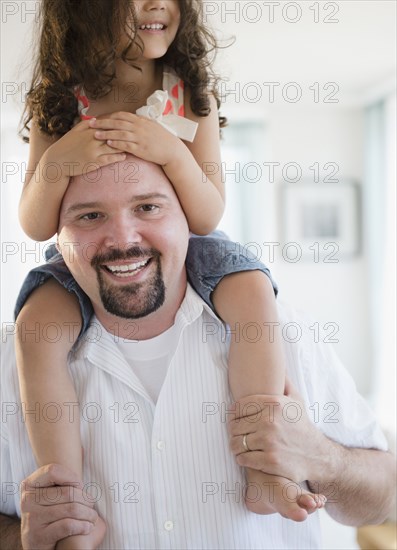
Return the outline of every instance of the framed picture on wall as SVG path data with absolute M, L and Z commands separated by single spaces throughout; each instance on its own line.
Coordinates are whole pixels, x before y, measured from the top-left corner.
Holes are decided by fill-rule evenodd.
M 303 257 L 313 257 L 313 253 L 316 249 L 323 253 L 334 250 L 338 257 L 351 257 L 360 253 L 361 243 L 361 211 L 360 188 L 356 182 L 347 180 L 335 183 L 311 182 L 286 183 L 281 185 L 281 209 L 282 237 L 284 244 L 295 243 L 300 249 Z

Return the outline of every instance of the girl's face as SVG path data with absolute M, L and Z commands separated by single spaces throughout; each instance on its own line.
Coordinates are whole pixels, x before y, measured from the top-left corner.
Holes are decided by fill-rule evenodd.
M 138 27 L 137 34 L 142 41 L 144 47 L 143 58 L 148 59 L 158 59 L 164 56 L 175 38 L 179 27 L 180 19 L 180 15 L 179 0 L 133 0 L 138 22 Z

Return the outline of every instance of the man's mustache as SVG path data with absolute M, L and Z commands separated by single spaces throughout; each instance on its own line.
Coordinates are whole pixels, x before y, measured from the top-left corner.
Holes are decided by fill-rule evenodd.
M 106 253 L 101 254 L 97 254 L 92 258 L 91 262 L 91 266 L 95 268 L 99 267 L 104 264 L 109 262 L 113 262 L 118 260 L 122 261 L 132 259 L 146 259 L 150 257 L 153 258 L 159 258 L 160 256 L 159 251 L 153 248 L 145 248 L 134 246 L 127 249 L 113 249 Z

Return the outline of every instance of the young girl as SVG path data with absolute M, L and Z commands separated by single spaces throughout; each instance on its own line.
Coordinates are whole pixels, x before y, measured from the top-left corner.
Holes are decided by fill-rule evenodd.
M 207 174 L 205 166 L 220 167 L 218 98 L 208 56 L 215 49 L 215 40 L 202 23 L 201 0 L 81 0 L 75 5 L 64 0 L 42 0 L 42 25 L 39 56 L 27 102 L 25 126 L 30 132 L 30 153 L 26 179 L 20 203 L 20 218 L 24 230 L 32 239 L 45 240 L 56 234 L 60 205 L 70 178 L 124 159 L 127 152 L 161 165 L 177 193 L 192 232 L 198 235 L 206 235 L 216 228 L 224 210 L 224 187 L 220 170 Z M 59 423 L 36 423 L 27 415 L 27 429 L 38 465 L 61 463 L 82 477 L 82 452 L 77 414 L 70 423 L 70 412 L 64 404 L 76 402 L 77 398 L 67 370 L 67 356 L 88 326 L 92 310 L 89 300 L 75 282 L 59 257 L 55 255 L 49 263 L 29 273 L 17 303 L 18 327 L 17 355 L 22 400 L 29 411 L 37 403 L 57 402 L 62 410 Z M 267 269 L 235 244 L 211 237 L 191 237 L 187 266 L 190 281 L 201 296 L 232 329 L 242 330 L 247 323 L 256 323 L 261 327 L 277 322 L 274 286 Z M 285 378 L 280 334 L 277 330 L 273 341 L 270 331 L 263 330 L 261 339 L 254 344 L 239 337 L 232 339 L 229 356 L 230 386 L 235 400 L 254 394 L 283 394 Z M 296 521 L 303 521 L 310 512 L 324 505 L 324 498 L 296 488 L 300 496 L 293 500 L 286 498 L 282 490 L 293 483 L 289 480 L 248 469 L 246 504 L 251 511 L 266 514 L 276 512 Z M 182 141 L 160 123 L 135 114 L 156 90 L 168 91 L 162 122 L 166 124 L 169 113 L 199 123 L 193 142 Z M 97 545 L 104 528 L 101 521 L 91 534 L 62 540 L 59 548 L 89 548 Z M 63 328 L 61 338 L 54 344 L 42 338 L 39 342 L 25 335 L 38 324 L 45 327 L 55 325 Z M 256 449 L 248 435 L 243 438 L 244 451 Z M 275 488 L 273 499 L 263 490 L 258 501 L 258 489 L 270 486 Z

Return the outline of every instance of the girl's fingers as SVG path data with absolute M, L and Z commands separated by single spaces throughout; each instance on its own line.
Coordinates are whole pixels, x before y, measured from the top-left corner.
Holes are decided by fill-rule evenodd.
M 139 119 L 139 116 L 135 114 L 128 112 L 122 111 L 118 111 L 108 115 L 106 118 L 114 120 L 124 120 L 133 122 Z
M 130 113 L 113 113 L 115 114 L 108 115 L 104 118 L 100 119 L 91 119 L 89 122 L 89 126 L 92 128 L 113 128 L 120 125 L 127 125 L 136 123 L 140 117 L 137 116 Z
M 108 142 L 109 140 L 126 141 L 137 142 L 137 137 L 135 133 L 130 131 L 114 130 L 109 130 L 107 131 L 99 131 L 95 133 L 95 138 Z
M 126 154 L 125 152 L 121 153 L 116 153 L 112 152 L 114 153 L 101 155 L 99 159 L 101 165 L 103 166 L 117 162 L 118 162 L 122 161 L 126 159 Z
M 138 145 L 139 144 L 137 144 L 133 142 L 120 140 L 111 140 L 107 142 L 113 149 L 117 149 L 118 150 L 123 151 L 134 154 Z
M 110 155 L 114 154 L 118 154 L 118 151 L 115 151 L 115 147 L 114 147 L 106 142 L 105 140 L 100 147 L 97 156 Z
M 92 172 L 102 167 L 118 162 L 124 161 L 126 158 L 126 152 L 121 152 L 115 153 L 113 148 L 112 153 L 105 153 L 97 157 L 97 159 L 93 162 L 88 163 L 85 167 L 84 174 Z
M 96 130 L 95 135 L 97 131 L 106 130 L 126 130 L 126 131 L 130 130 L 134 128 L 134 123 L 129 121 L 111 120 L 104 120 L 106 121 L 101 121 L 101 124 L 96 126 L 93 130 Z

